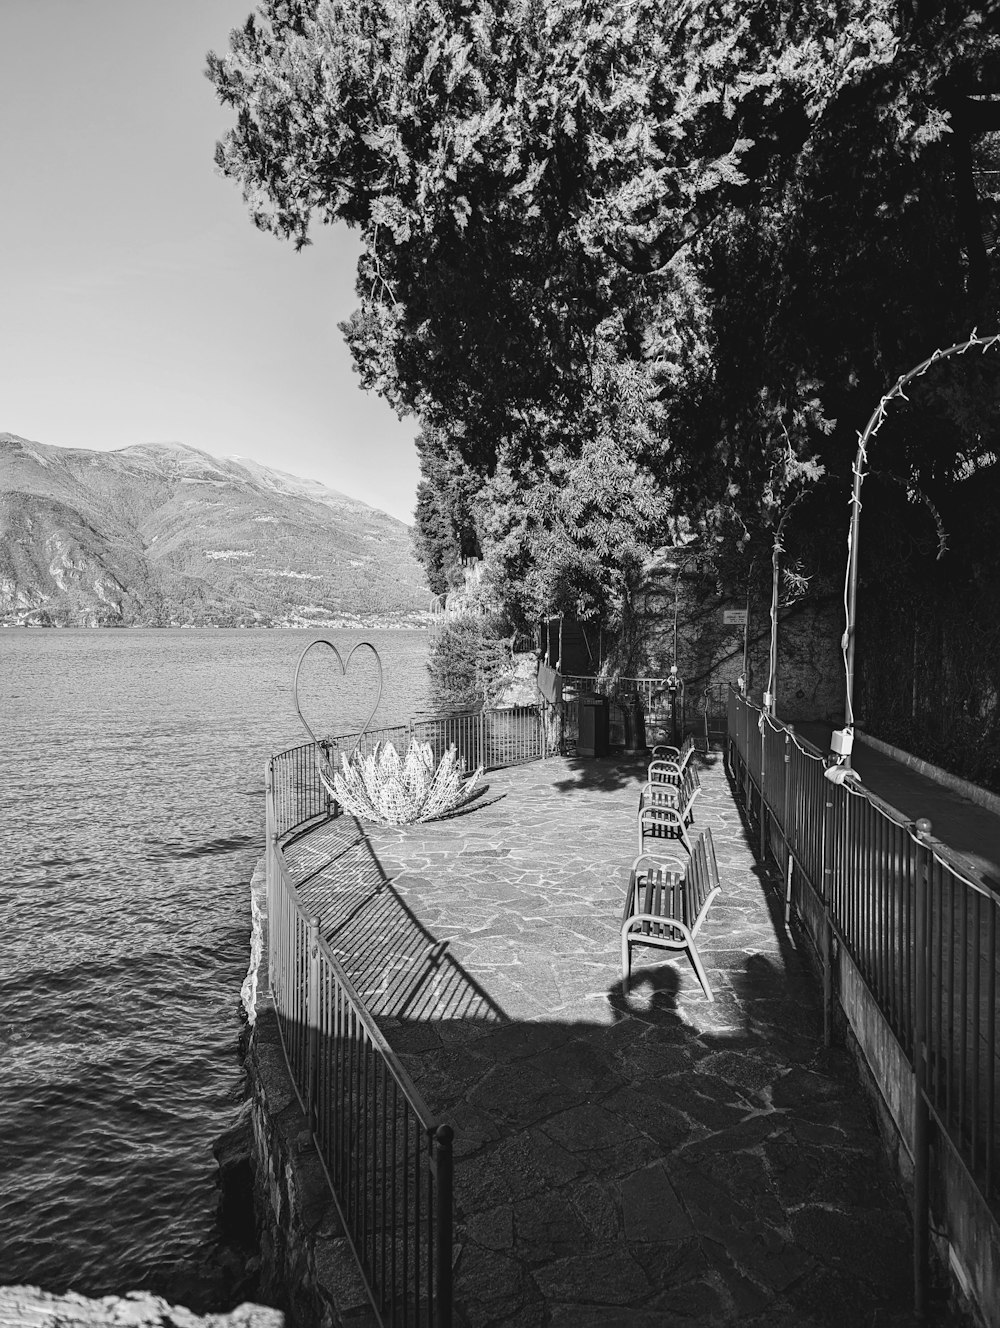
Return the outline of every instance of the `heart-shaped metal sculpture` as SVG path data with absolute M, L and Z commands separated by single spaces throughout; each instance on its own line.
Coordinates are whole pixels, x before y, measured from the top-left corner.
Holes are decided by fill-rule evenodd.
M 299 718 L 314 744 L 320 742 L 302 712 L 299 702 L 299 682 L 302 665 L 307 654 L 315 646 L 327 646 L 336 657 L 341 669 L 342 676 L 346 677 L 348 667 L 353 656 L 360 649 L 367 648 L 374 654 L 378 670 L 378 690 L 375 702 L 359 734 L 353 750 L 357 750 L 376 712 L 381 699 L 383 688 L 383 673 L 382 664 L 378 651 L 370 642 L 364 641 L 356 643 L 349 652 L 345 661 L 336 646 L 324 637 L 309 643 L 301 653 L 295 673 L 294 690 L 294 704 Z

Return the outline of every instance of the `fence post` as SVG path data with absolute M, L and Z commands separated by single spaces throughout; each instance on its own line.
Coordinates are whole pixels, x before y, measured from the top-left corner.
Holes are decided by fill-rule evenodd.
M 436 1270 L 435 1321 L 434 1328 L 451 1328 L 453 1295 L 452 1278 L 452 1212 L 453 1206 L 452 1183 L 453 1162 L 452 1147 L 453 1130 L 449 1125 L 441 1125 L 435 1131 L 432 1143 L 432 1164 L 436 1182 L 435 1211 Z
M 308 1012 L 308 1051 L 306 1089 L 307 1123 L 310 1133 L 315 1133 L 317 1124 L 316 1104 L 318 1079 L 320 1006 L 319 916 L 309 918 L 308 933 L 307 1008 Z
M 265 775 L 265 884 L 268 921 L 267 931 L 268 939 L 268 965 L 269 981 L 272 988 L 277 974 L 278 914 L 275 898 L 276 884 L 275 880 L 276 822 L 274 803 L 274 761 L 273 757 L 266 762 Z
M 790 795 L 792 726 L 788 725 L 785 732 L 784 769 L 784 788 L 782 820 L 782 829 L 785 846 L 786 862 L 786 869 L 791 856 L 790 841 L 790 823 L 789 819 L 790 801 Z
M 785 928 L 789 927 L 791 918 L 794 862 L 791 845 L 791 829 L 789 813 L 790 804 L 791 762 L 791 734 L 793 730 L 791 725 L 787 725 L 784 739 L 785 745 L 783 757 L 784 772 L 783 802 L 781 836 L 784 848 L 785 894 L 784 919 Z
M 822 930 L 823 1002 L 824 1046 L 828 1048 L 832 1045 L 832 934 L 831 919 L 833 837 L 832 833 L 833 807 L 832 787 L 824 780 L 824 806 L 821 855 L 822 869 L 822 880 L 821 885 L 823 908 Z
M 765 786 L 766 758 L 766 723 L 762 710 L 759 727 L 760 731 L 760 769 L 759 802 L 760 819 L 759 823 L 760 837 L 760 854 L 761 866 L 764 867 L 766 860 L 767 833 L 766 820 L 767 813 L 764 790 Z
M 913 1258 L 915 1319 L 919 1323 L 926 1323 L 929 1243 L 929 1140 L 930 1126 L 926 1095 L 926 1026 L 928 975 L 928 955 L 929 849 L 926 844 L 931 834 L 931 822 L 924 817 L 916 821 L 915 828 L 919 843 L 915 884 L 914 973 L 914 1231 Z
M 272 847 L 274 831 L 273 792 L 273 758 L 269 758 L 266 763 L 265 770 L 265 875 L 269 905 L 270 899 L 272 874 L 273 870 L 272 859 Z
M 337 804 L 325 784 L 320 783 L 324 794 L 324 814 L 329 817 L 337 814 Z M 327 765 L 332 769 L 332 744 L 329 739 L 323 739 L 318 745 L 321 759 L 326 761 Z

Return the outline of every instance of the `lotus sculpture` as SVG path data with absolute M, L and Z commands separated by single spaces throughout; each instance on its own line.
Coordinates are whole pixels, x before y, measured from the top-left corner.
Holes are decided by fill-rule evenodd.
M 466 777 L 465 766 L 454 745 L 449 746 L 436 767 L 431 746 L 413 739 L 404 758 L 391 743 L 378 743 L 368 755 L 356 750 L 350 757 L 342 753 L 340 768 L 327 767 L 324 781 L 344 807 L 360 819 L 384 826 L 397 826 L 429 821 L 457 811 L 479 792 L 483 769 L 481 765 L 471 776 Z

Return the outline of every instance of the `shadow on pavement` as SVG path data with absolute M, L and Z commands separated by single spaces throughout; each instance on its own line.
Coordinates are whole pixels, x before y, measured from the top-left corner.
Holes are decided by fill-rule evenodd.
M 463 835 L 379 836 L 379 848 L 402 863 L 398 889 L 358 825 L 331 823 L 287 851 L 305 905 L 322 911 L 324 932 L 431 1111 L 454 1128 L 456 1325 L 472 1328 L 666 1328 L 688 1324 L 778 1328 L 902 1328 L 912 1322 L 911 1229 L 906 1202 L 882 1149 L 853 1061 L 842 1049 L 824 1049 L 819 985 L 783 921 L 783 900 L 760 869 L 746 863 L 750 834 L 729 801 L 716 752 L 700 766 L 713 774 L 705 814 L 724 849 L 719 868 L 736 884 L 717 900 L 698 941 L 718 998 L 709 1003 L 687 973 L 686 961 L 639 954 L 629 983 L 611 982 L 625 856 L 615 835 L 630 840 L 634 812 L 630 796 L 600 815 L 581 806 L 572 844 L 583 865 L 556 882 L 544 841 L 541 866 L 527 860 L 510 819 L 527 821 L 533 844 L 558 820 L 557 845 L 565 839 L 565 816 L 554 816 L 535 784 L 492 829 L 465 817 Z M 544 785 L 553 792 L 621 792 L 644 778 L 645 761 L 568 760 L 571 776 Z M 538 1016 L 512 1018 L 495 993 L 513 992 L 511 970 L 537 995 Z M 491 995 L 433 932 L 436 927 L 467 946 L 490 975 Z M 581 942 L 547 966 L 556 938 L 571 934 Z M 571 1001 L 558 989 L 568 972 L 585 973 Z M 936 1306 L 931 1323 L 950 1323 L 945 1310 Z M 571 892 L 587 871 L 587 894 Z M 461 892 L 470 879 L 480 894 Z
M 314 830 L 308 839 L 291 844 L 284 855 L 304 909 L 321 917 L 321 934 L 373 1015 L 379 1020 L 411 1018 L 506 1020 L 505 1014 L 479 983 L 448 953 L 448 941 L 439 941 L 416 915 L 385 872 L 362 826 L 354 817 L 341 816 Z
M 591 757 L 569 756 L 561 759 L 563 764 L 574 776 L 555 781 L 553 787 L 560 792 L 569 793 L 594 790 L 611 792 L 639 786 L 645 782 L 649 763 L 652 759 L 650 751 L 642 756 L 629 756 L 620 752 L 604 757 Z M 722 752 L 712 751 L 707 754 L 698 752 L 692 759 L 700 769 L 708 769 L 723 762 Z

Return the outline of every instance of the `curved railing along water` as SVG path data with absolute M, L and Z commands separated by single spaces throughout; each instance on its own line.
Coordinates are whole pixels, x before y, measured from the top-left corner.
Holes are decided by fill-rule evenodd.
M 545 712 L 532 708 L 419 718 L 408 724 L 326 739 L 281 752 L 268 761 L 266 777 L 266 860 L 270 987 L 291 1079 L 307 1119 L 336 1204 L 379 1320 L 383 1325 L 446 1328 L 451 1324 L 452 1195 L 451 1190 L 451 1129 L 434 1118 L 320 931 L 320 921 L 305 908 L 284 860 L 284 848 L 340 811 L 320 780 L 319 765 L 380 742 L 408 743 L 411 738 L 431 744 L 436 762 L 453 743 L 469 768 L 482 764 L 487 770 L 547 756 Z

